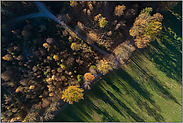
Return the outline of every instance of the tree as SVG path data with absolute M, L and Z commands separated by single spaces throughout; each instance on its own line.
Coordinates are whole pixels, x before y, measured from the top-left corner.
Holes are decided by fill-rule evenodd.
M 135 41 L 135 45 L 139 48 L 145 48 L 143 47 L 147 46 L 148 42 L 153 41 L 154 41 L 157 35 L 160 34 L 160 33 L 162 29 L 162 25 L 161 21 L 163 20 L 163 16 L 159 13 L 157 13 L 152 16 L 151 17 L 148 11 L 150 11 L 150 8 L 145 8 L 147 9 L 142 10 L 140 15 L 136 18 L 132 28 L 129 31 L 130 35 L 137 38 L 133 41 Z M 144 12 L 146 13 L 143 13 Z
M 108 24 L 108 20 L 107 22 L 106 18 L 102 17 L 98 19 L 100 27 L 103 28 Z
M 119 5 L 115 7 L 114 13 L 116 16 L 120 16 L 124 14 L 124 10 L 126 9 L 126 6 L 122 5 Z
M 70 103 L 68 104 L 73 104 L 73 101 L 78 102 L 79 102 L 80 99 L 84 99 L 83 96 L 85 94 L 82 93 L 84 90 L 80 88 L 78 87 L 80 86 L 69 86 L 68 88 L 64 90 L 62 95 L 62 99 L 65 99 L 63 100 Z
M 80 44 L 74 43 L 72 43 L 70 47 L 71 47 L 71 49 L 76 51 L 80 50 Z
M 136 18 L 134 24 L 133 22 L 133 26 L 129 31 L 130 35 L 134 37 L 136 36 L 140 36 L 144 31 L 145 28 L 147 27 L 151 20 L 151 15 L 150 17 L 149 13 L 145 13 L 141 14 Z
M 130 41 L 126 41 L 122 43 L 114 50 L 114 52 L 116 57 L 118 61 L 120 61 L 121 64 L 122 60 L 128 59 L 132 53 L 135 49 L 136 48 L 131 45 L 129 45 Z
M 151 39 L 155 40 L 153 39 L 159 34 L 162 29 L 162 23 L 158 21 L 153 20 L 153 21 L 150 22 L 148 27 L 146 27 L 143 33 L 144 35 L 148 35 L 152 38 Z
M 10 54 L 6 54 L 6 55 L 2 57 L 2 59 L 8 61 L 12 61 L 13 59 L 13 58 Z
M 148 42 L 150 42 L 151 37 L 149 36 L 151 35 L 142 35 L 142 36 L 135 39 L 134 42 L 135 40 L 135 45 L 139 48 L 143 48 L 147 46 Z
M 95 78 L 94 75 L 93 75 L 90 73 L 85 73 L 84 78 L 86 79 L 84 80 L 91 81 Z
M 97 67 L 100 73 L 101 72 L 104 76 L 106 74 L 111 70 L 113 70 L 112 66 L 111 66 L 107 60 L 100 60 L 98 64 L 97 63 Z

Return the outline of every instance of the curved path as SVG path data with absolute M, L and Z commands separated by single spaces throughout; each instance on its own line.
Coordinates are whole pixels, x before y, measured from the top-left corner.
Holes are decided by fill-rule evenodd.
M 101 53 L 107 56 L 111 55 L 110 54 L 104 51 L 95 45 L 93 44 L 89 44 L 86 40 L 86 38 L 79 34 L 74 30 L 63 22 L 61 21 L 47 10 L 43 5 L 43 4 L 38 1 L 33 2 L 35 3 L 39 10 L 39 13 L 31 14 L 23 16 L 13 19 L 10 20 L 5 22 L 6 23 L 15 22 L 23 20 L 30 18 L 39 17 L 44 17 L 53 19 L 55 21 L 60 24 L 66 29 L 72 32 L 76 35 L 81 39 L 83 40 L 97 50 Z

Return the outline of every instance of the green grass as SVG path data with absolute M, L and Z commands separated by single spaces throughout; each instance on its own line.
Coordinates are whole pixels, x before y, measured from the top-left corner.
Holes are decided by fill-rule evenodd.
M 110 73 L 101 80 L 100 82 L 93 86 L 91 90 L 87 91 L 84 97 L 86 99 L 80 101 L 79 103 L 75 103 L 72 105 L 66 104 L 67 106 L 57 115 L 53 121 L 83 121 L 88 122 L 93 121 L 102 122 L 100 121 L 131 122 L 135 121 L 158 122 L 181 122 L 182 120 L 182 54 L 181 20 L 176 18 L 177 16 L 172 15 L 170 11 L 166 12 L 162 13 L 164 15 L 164 19 L 163 23 L 164 27 L 162 33 L 157 40 L 153 42 L 147 47 L 145 49 L 137 50 L 127 64 L 127 67 L 124 69 L 119 69 Z M 175 9 L 174 13 L 181 15 L 179 11 Z M 181 4 L 179 2 L 178 6 Z

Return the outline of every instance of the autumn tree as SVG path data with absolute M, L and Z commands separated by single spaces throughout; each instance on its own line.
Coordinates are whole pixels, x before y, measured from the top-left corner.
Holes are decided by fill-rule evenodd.
M 123 60 L 125 60 L 129 58 L 134 50 L 136 50 L 134 49 L 136 48 L 129 44 L 130 42 L 130 41 L 126 41 L 122 43 L 114 50 L 115 55 L 117 59 L 120 63 L 123 63 Z
M 122 5 L 119 5 L 115 7 L 114 13 L 116 16 L 120 16 L 124 14 L 124 10 L 126 9 L 126 6 Z
M 109 22 L 105 19 L 107 18 L 102 17 L 98 19 L 98 22 L 101 28 L 104 28 L 108 23 Z
M 71 47 L 72 50 L 76 51 L 80 50 L 80 44 L 76 43 L 72 43 L 70 47 Z
M 163 16 L 159 13 L 157 13 L 152 16 L 148 13 L 152 10 L 150 8 L 146 8 L 140 12 L 143 14 L 141 14 L 136 18 L 132 28 L 129 31 L 130 35 L 137 38 L 133 41 L 135 41 L 135 45 L 139 48 L 143 48 L 147 46 L 148 42 L 153 41 L 154 41 L 157 35 L 160 34 L 160 33 L 162 29 L 162 25 L 161 21 L 163 20 Z
M 143 35 L 149 36 L 154 39 L 160 32 L 162 29 L 162 23 L 157 21 L 151 21 L 148 27 L 146 27 L 143 33 Z
M 130 35 L 134 37 L 136 36 L 140 36 L 144 31 L 145 28 L 147 27 L 151 20 L 151 15 L 150 17 L 149 13 L 145 13 L 141 14 L 136 18 L 134 24 L 133 22 L 133 26 L 129 31 Z
M 114 70 L 113 69 L 110 63 L 106 60 L 100 60 L 98 64 L 97 63 L 97 67 L 99 71 L 100 72 L 104 75 L 107 74 L 110 70 Z
M 84 78 L 86 79 L 84 80 L 91 81 L 95 78 L 94 75 L 93 75 L 90 73 L 85 73 Z
M 73 104 L 73 101 L 78 102 L 79 102 L 80 99 L 84 99 L 83 96 L 85 94 L 82 93 L 84 90 L 80 88 L 78 87 L 80 86 L 69 86 L 68 88 L 63 91 L 62 98 L 64 101 L 69 102 L 69 104 Z
M 142 35 L 142 36 L 135 39 L 134 42 L 135 40 L 135 45 L 139 48 L 143 48 L 147 46 L 148 42 L 150 42 L 151 37 L 148 35 Z

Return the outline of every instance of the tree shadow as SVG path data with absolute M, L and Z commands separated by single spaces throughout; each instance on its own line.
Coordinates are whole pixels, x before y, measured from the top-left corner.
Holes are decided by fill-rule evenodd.
M 156 76 L 157 75 L 155 75 L 148 70 L 146 69 L 145 71 L 141 66 L 141 64 L 142 60 L 136 57 L 137 58 L 133 57 L 135 58 L 131 59 L 132 60 L 134 64 L 138 66 L 138 71 L 136 72 L 140 72 L 144 74 L 144 76 L 146 76 L 148 80 L 151 85 L 151 89 L 152 87 L 158 95 L 163 96 L 163 98 L 167 99 L 171 99 L 176 103 L 181 106 L 181 105 L 177 100 L 172 94 L 169 90 L 170 89 L 161 82 L 160 81 Z
M 153 116 L 156 121 L 165 121 L 162 115 L 156 111 L 162 112 L 159 106 L 155 104 L 155 101 L 151 99 L 152 95 L 146 89 L 142 87 L 127 73 L 121 69 L 120 69 L 115 72 L 117 76 L 118 76 L 126 82 L 120 83 L 123 88 L 129 96 L 132 96 L 134 100 L 135 100 L 137 105 L 138 105 L 141 110 L 143 106 L 146 107 L 145 109 L 153 110 L 153 115 L 149 115 L 149 116 Z M 133 112 L 131 108 L 130 108 L 124 103 L 115 96 L 114 94 L 107 90 L 105 90 L 108 94 L 110 96 L 106 98 L 108 99 L 102 100 L 106 103 L 110 104 L 113 108 L 114 109 L 119 113 L 124 116 L 124 111 L 131 117 L 136 121 L 141 122 L 146 120 L 144 119 L 143 119 L 134 112 Z M 119 81 L 111 77 L 105 77 L 104 79 L 110 87 L 113 87 L 111 88 L 119 93 L 119 95 L 123 95 L 113 83 L 111 82 L 115 81 Z M 116 102 L 115 104 L 109 101 L 111 97 L 113 101 L 114 100 L 118 102 L 117 103 L 120 105 L 120 109 L 121 107 L 123 112 L 121 112 L 121 108 L 119 111 L 119 107 L 115 106 Z M 144 99 L 150 103 L 154 106 L 156 110 L 152 109 L 147 103 L 142 103 L 145 101 L 143 101 Z M 100 96 L 96 94 L 96 98 L 101 98 Z M 130 106 L 135 110 L 136 108 L 137 107 Z M 101 93 L 103 92 L 98 92 Z M 101 88 L 103 88 L 102 86 Z M 117 88 L 117 90 L 115 89 Z M 135 93 L 136 92 L 138 93 Z
M 156 67 L 167 75 L 167 77 L 169 77 L 176 80 L 177 82 L 177 83 L 181 84 L 182 82 L 182 62 L 181 64 L 182 57 L 182 53 L 175 48 L 177 47 L 170 45 L 172 44 L 168 44 L 168 40 L 167 42 L 162 42 L 166 48 L 162 46 L 157 42 L 152 42 L 151 45 L 152 46 L 146 47 L 150 50 L 145 50 L 148 52 L 144 53 L 143 52 L 148 59 L 156 64 Z M 173 38 L 169 36 L 167 39 L 170 40 L 174 41 L 174 39 L 171 39 Z M 161 40 L 161 41 L 165 40 L 163 37 Z
M 162 12 L 162 14 L 164 17 L 164 19 L 162 23 L 164 28 L 163 28 L 161 33 L 158 37 L 156 41 L 150 43 L 150 45 L 144 49 L 140 49 L 139 51 L 151 61 L 155 63 L 157 68 L 163 72 L 169 77 L 177 81 L 177 83 L 181 84 L 182 82 L 182 38 L 182 21 L 177 19 L 171 12 L 167 11 L 168 12 Z M 176 13 L 180 16 L 182 11 L 181 10 L 181 2 L 178 3 L 178 4 L 172 11 Z

